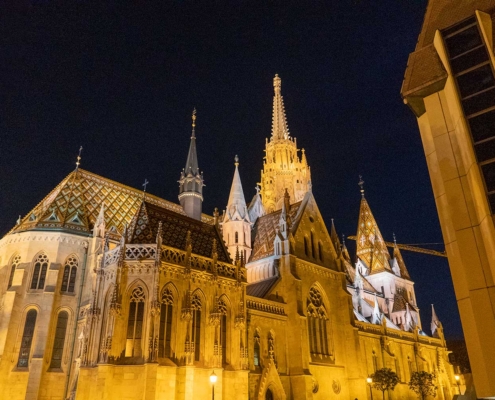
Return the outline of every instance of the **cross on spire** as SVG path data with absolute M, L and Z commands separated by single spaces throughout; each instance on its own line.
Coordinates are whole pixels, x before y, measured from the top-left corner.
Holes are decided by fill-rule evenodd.
M 144 182 L 142 185 L 144 189 L 143 188 L 143 192 L 146 192 L 147 184 L 148 186 L 149 182 L 146 178 Z
M 361 189 L 360 190 L 362 197 L 364 197 L 364 184 L 365 182 L 363 180 L 361 175 L 359 175 L 359 179 L 360 179 L 358 183 L 358 185 L 359 185 Z
M 78 169 L 80 164 L 81 156 L 81 155 L 83 148 L 84 147 L 80 146 L 79 151 L 77 158 L 76 165 L 76 172 Z

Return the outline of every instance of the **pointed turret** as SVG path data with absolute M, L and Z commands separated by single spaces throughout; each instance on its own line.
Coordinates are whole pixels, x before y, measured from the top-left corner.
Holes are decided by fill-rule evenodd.
M 386 271 L 392 271 L 389 264 L 390 256 L 382 236 L 369 206 L 364 196 L 363 182 L 361 178 L 359 185 L 361 186 L 361 192 L 362 196 L 358 223 L 356 251 L 357 256 L 368 266 L 370 274 Z
M 393 260 L 393 264 L 392 262 L 394 273 L 402 278 L 410 280 L 411 279 L 401 254 L 400 250 L 397 246 L 396 239 L 394 233 L 394 241 Z
M 104 202 L 102 202 L 99 214 L 95 222 L 93 230 L 93 236 L 96 237 L 104 238 L 105 234 L 105 207 Z
M 415 325 L 413 320 L 412 315 L 410 311 L 409 305 L 407 302 L 406 304 L 405 320 L 404 329 L 406 331 L 411 331 L 413 330 Z
M 244 195 L 240 177 L 238 168 L 239 164 L 239 159 L 237 155 L 235 157 L 235 168 L 233 180 L 230 193 L 227 207 L 225 217 L 225 222 L 230 221 L 228 220 L 234 221 L 247 220 L 245 221 L 250 222 Z
M 441 323 L 436 314 L 433 303 L 432 306 L 432 313 L 431 330 L 432 336 L 438 336 L 438 329 L 441 328 Z
M 244 260 L 248 260 L 251 253 L 251 223 L 245 200 L 239 172 L 239 159 L 237 155 L 235 157 L 235 170 L 227 207 L 223 217 L 222 230 L 223 237 L 227 245 L 231 258 L 234 258 L 237 251 L 240 250 Z
M 180 186 L 179 198 L 181 205 L 188 216 L 195 219 L 200 220 L 201 218 L 203 196 L 202 195 L 203 186 L 204 186 L 203 176 L 199 169 L 198 164 L 196 145 L 195 127 L 196 115 L 196 109 L 194 109 L 192 115 L 192 132 L 190 146 L 185 167 L 181 174 L 179 182 Z

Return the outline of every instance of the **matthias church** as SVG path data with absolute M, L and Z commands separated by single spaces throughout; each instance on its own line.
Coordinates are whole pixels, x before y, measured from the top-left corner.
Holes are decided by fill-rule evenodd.
M 452 399 L 454 377 L 442 328 L 433 308 L 420 315 L 412 278 L 396 244 L 390 253 L 362 189 L 360 209 L 356 208 L 356 254 L 351 256 L 332 221 L 329 227 L 322 218 L 312 191 L 310 159 L 290 135 L 281 92 L 281 79 L 275 75 L 271 137 L 266 142 L 259 186 L 251 199 L 245 197 L 241 180 L 242 167 L 236 156 L 230 195 L 225 187 L 225 212 L 208 215 L 202 212 L 204 178 L 199 168 L 195 130 L 195 117 L 185 167 L 180 174 L 178 204 L 78 168 L 74 170 L 0 240 L 0 399 L 106 399 L 133 399 L 210 400 L 232 400 L 370 399 L 370 389 L 366 380 L 376 369 L 391 368 L 400 378 L 393 395 L 396 399 L 416 399 L 407 384 L 413 371 L 435 372 L 439 399 Z M 209 380 L 212 374 L 218 378 L 213 387 Z

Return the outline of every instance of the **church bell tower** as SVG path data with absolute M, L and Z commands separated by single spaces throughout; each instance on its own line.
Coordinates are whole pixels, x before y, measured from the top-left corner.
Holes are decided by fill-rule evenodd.
M 180 180 L 178 181 L 180 185 L 179 195 L 178 197 L 181 205 L 186 215 L 197 220 L 201 220 L 202 206 L 203 197 L 202 194 L 202 189 L 204 185 L 203 176 L 199 169 L 198 164 L 196 145 L 195 127 L 196 117 L 196 109 L 194 109 L 192 115 L 192 133 L 189 151 L 185 167 L 181 173 Z

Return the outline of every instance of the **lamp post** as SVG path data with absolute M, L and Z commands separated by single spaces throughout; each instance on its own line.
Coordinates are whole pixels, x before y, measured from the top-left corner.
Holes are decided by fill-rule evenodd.
M 209 380 L 210 378 L 210 382 L 212 385 L 212 400 L 214 400 L 214 388 L 215 384 L 217 381 L 217 376 L 213 370 L 211 374 Z
M 372 383 L 373 381 L 371 377 L 368 377 L 366 380 L 368 385 L 370 389 L 370 396 L 371 400 L 373 400 L 372 389 Z
M 454 377 L 458 388 L 459 394 L 460 395 L 461 395 L 460 386 L 460 377 L 459 375 L 455 375 Z

